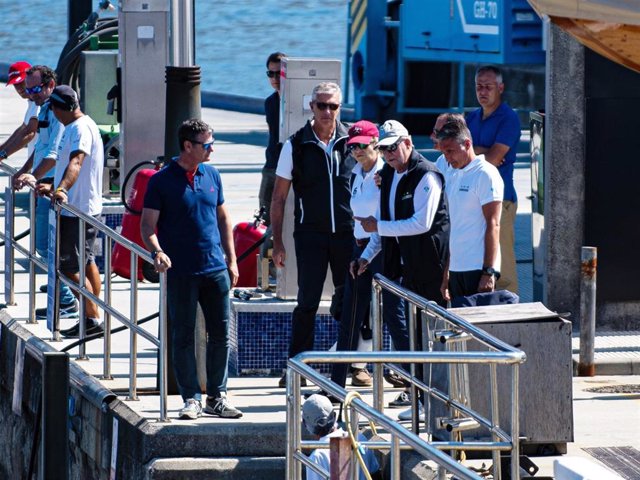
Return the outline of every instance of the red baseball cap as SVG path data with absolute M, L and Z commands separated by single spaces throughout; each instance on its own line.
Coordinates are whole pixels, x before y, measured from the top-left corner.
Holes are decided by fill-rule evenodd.
M 30 63 L 23 61 L 19 61 L 12 64 L 9 68 L 7 86 L 17 84 L 22 82 L 26 79 L 27 72 L 31 67 Z
M 370 122 L 365 120 L 361 120 L 353 124 L 348 131 L 349 139 L 347 144 L 352 144 L 356 143 L 367 144 L 371 143 L 373 138 L 378 138 L 378 128 L 374 124 Z

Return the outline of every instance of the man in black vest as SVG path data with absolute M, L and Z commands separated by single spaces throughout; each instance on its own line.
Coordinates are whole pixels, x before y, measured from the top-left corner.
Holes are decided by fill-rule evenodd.
M 313 349 L 315 318 L 321 297 L 328 265 L 331 269 L 334 286 L 339 291 L 344 284 L 352 249 L 353 235 L 353 223 L 350 202 L 351 193 L 349 183 L 355 161 L 348 153 L 346 144 L 348 137 L 347 128 L 337 120 L 339 114 L 342 98 L 340 87 L 336 83 L 322 82 L 313 89 L 310 105 L 314 117 L 305 126 L 289 138 L 284 144 L 279 158 L 271 207 L 271 224 L 273 231 L 273 260 L 276 267 L 281 268 L 285 266 L 286 254 L 282 236 L 282 229 L 285 203 L 291 184 L 295 195 L 294 237 L 298 276 L 298 286 L 297 305 L 293 312 L 289 357 Z M 281 388 L 286 387 L 286 375 L 278 382 Z
M 444 177 L 437 168 L 414 149 L 411 138 L 406 128 L 399 121 L 389 120 L 380 127 L 380 139 L 377 145 L 386 163 L 380 172 L 381 182 L 380 208 L 377 217 L 353 217 L 360 222 L 365 231 L 373 233 L 367 247 L 358 261 L 358 274 L 362 273 L 374 257 L 382 250 L 383 275 L 392 280 L 399 282 L 408 289 L 443 306 L 447 306 L 440 291 L 441 277 L 443 273 L 448 252 L 449 222 L 444 186 Z M 390 408 L 411 405 L 409 393 L 405 391 L 389 404 Z M 422 334 L 419 321 L 416 334 L 419 340 Z M 416 375 L 421 378 L 421 368 L 417 368 Z M 402 365 L 408 371 L 409 365 Z M 408 348 L 396 345 L 399 349 Z

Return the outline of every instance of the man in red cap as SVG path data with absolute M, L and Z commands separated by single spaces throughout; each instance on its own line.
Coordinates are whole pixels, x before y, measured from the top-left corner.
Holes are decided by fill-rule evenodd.
M 18 95 L 27 100 L 28 106 L 23 122 L 16 129 L 5 142 L 0 145 L 0 162 L 12 154 L 28 145 L 28 157 L 32 153 L 36 135 L 38 122 L 37 118 L 38 112 L 38 106 L 29 97 L 25 90 L 25 82 L 27 71 L 31 68 L 30 64 L 24 61 L 19 61 L 12 64 L 9 68 L 7 86 L 13 85 Z

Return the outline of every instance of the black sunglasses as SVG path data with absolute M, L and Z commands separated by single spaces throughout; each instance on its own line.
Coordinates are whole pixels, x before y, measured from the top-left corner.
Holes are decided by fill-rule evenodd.
M 340 108 L 340 104 L 321 102 L 317 102 L 316 100 L 315 104 L 318 109 L 322 111 L 326 110 L 328 108 L 333 111 L 339 110 L 337 109 Z
M 280 75 L 280 70 L 276 71 L 267 70 L 266 73 L 266 75 L 270 78 L 274 78 Z
M 401 137 L 394 143 L 390 145 L 378 146 L 378 148 L 382 153 L 389 152 L 387 153 L 392 153 L 396 151 L 401 143 L 405 140 Z
M 350 152 L 358 148 L 362 150 L 364 150 L 371 144 L 355 143 L 353 144 L 351 144 L 347 147 Z

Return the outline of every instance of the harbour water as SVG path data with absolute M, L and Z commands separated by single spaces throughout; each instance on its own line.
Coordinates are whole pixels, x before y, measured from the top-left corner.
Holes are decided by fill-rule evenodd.
M 346 45 L 347 17 L 348 0 L 325 0 L 321 1 L 297 0 L 195 0 L 196 42 L 196 63 L 202 67 L 202 90 L 258 97 L 264 97 L 272 91 L 265 76 L 265 60 L 269 53 L 280 50 L 292 56 L 336 58 L 344 61 Z M 0 12 L 4 26 L 0 31 L 1 61 L 8 62 L 23 60 L 55 66 L 67 35 L 67 0 L 24 0 L 20 1 L 0 0 Z M 99 0 L 93 0 L 94 8 Z

